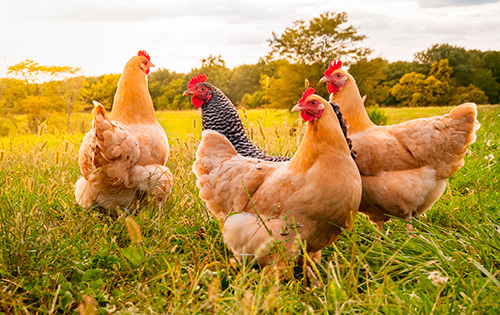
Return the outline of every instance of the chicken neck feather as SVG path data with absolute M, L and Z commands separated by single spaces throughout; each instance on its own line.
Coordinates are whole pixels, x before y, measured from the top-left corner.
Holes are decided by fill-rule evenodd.
M 330 100 L 336 103 L 340 104 L 342 113 L 348 122 L 349 124 L 349 132 L 350 134 L 365 130 L 375 125 L 370 119 L 365 109 L 363 100 L 360 94 L 353 77 L 350 82 L 344 86 L 342 92 L 332 93 Z
M 115 95 L 112 112 L 111 113 L 111 119 L 115 121 L 119 121 L 127 125 L 130 124 L 141 124 L 143 123 L 152 124 L 156 123 L 156 120 L 154 108 L 148 88 L 146 74 L 136 65 L 138 56 L 136 56 L 129 61 L 126 65 L 123 73 L 118 83 L 117 91 Z

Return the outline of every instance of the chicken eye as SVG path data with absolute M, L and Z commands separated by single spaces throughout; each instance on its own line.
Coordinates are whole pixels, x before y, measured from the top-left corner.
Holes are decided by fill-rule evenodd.
M 317 103 L 317 101 L 312 101 L 311 103 L 312 105 L 316 105 Z
M 203 92 L 205 92 L 205 87 L 200 87 L 200 91 Z
M 336 74 L 337 78 L 340 78 L 342 76 L 340 75 L 342 74 L 338 73 Z

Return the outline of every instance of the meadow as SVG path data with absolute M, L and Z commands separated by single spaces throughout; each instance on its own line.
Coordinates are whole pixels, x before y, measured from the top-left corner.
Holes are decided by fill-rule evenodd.
M 429 212 L 413 221 L 417 237 L 409 237 L 405 231 L 405 222 L 397 219 L 387 223 L 380 240 L 374 226 L 362 214 L 356 217 L 354 229 L 343 233 L 338 242 L 324 249 L 322 263 L 317 266 L 318 281 L 314 284 L 303 278 L 300 266 L 295 277 L 284 279 L 246 264 L 238 264 L 223 243 L 219 226 L 199 198 L 191 168 L 201 133 L 198 111 L 160 112 L 156 115 L 169 136 L 171 155 L 167 164 L 176 180 L 169 200 L 157 207 L 143 202 L 132 215 L 123 211 L 116 221 L 91 209 L 83 209 L 74 202 L 73 186 L 80 174 L 77 161 L 78 151 L 84 133 L 61 131 L 48 123 L 36 134 L 17 133 L 0 139 L 0 314 L 76 314 L 80 313 L 101 314 L 370 314 L 500 314 L 500 166 L 500 106 L 481 106 L 479 112 L 480 130 L 466 157 L 465 166 L 449 179 L 446 191 Z M 301 141 L 305 127 L 296 115 L 284 110 L 252 110 L 240 113 L 250 136 L 255 143 L 271 154 L 292 155 Z M 450 108 L 384 109 L 390 123 L 418 117 L 426 117 L 446 112 Z M 125 228 L 125 220 L 131 217 L 141 226 L 142 242 Z M 75 123 L 90 126 L 90 116 L 82 115 Z

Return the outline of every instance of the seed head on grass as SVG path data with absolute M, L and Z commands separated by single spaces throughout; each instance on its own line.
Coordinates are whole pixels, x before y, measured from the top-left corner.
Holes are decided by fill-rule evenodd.
M 124 222 L 130 238 L 133 244 L 137 244 L 141 243 L 143 239 L 141 231 L 140 226 L 137 222 L 133 217 L 129 215 L 125 218 L 125 222 Z
M 79 306 L 78 305 L 78 310 L 80 315 L 93 315 L 97 314 L 97 304 L 96 300 L 92 297 L 87 295 L 83 299 Z
M 261 135 L 264 141 L 266 140 L 266 137 L 263 126 L 260 121 L 257 121 Z
M 248 120 L 247 112 L 246 112 L 245 108 L 242 108 L 242 112 L 244 117 L 245 122 L 249 121 Z
M 212 302 L 214 305 L 217 300 L 220 289 L 220 280 L 219 278 L 215 278 L 209 283 L 208 288 L 208 296 L 211 302 L 211 304 Z
M 254 296 L 252 292 L 248 291 L 246 291 L 243 298 L 241 308 L 242 306 L 242 313 L 245 315 L 252 314 L 252 313 L 254 306 Z
M 274 311 L 275 310 L 279 294 L 279 288 L 277 285 L 273 285 L 275 286 L 272 286 L 264 301 L 262 306 L 263 310 L 270 313 Z
M 39 152 L 43 152 L 43 150 L 47 147 L 48 143 L 48 140 L 46 140 L 42 145 L 39 150 Z

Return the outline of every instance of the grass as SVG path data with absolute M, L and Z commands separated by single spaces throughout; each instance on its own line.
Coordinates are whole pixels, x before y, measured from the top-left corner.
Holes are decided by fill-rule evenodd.
M 199 197 L 191 167 L 199 140 L 200 124 L 195 111 L 158 113 L 159 120 L 166 128 L 170 137 L 171 155 L 168 164 L 176 180 L 170 200 L 158 207 L 145 203 L 134 216 L 142 230 L 143 242 L 133 244 L 124 224 L 126 213 L 114 221 L 89 209 L 83 209 L 74 202 L 73 185 L 79 175 L 77 160 L 78 150 L 83 134 L 69 134 L 45 128 L 37 135 L 20 134 L 0 140 L 0 314 L 78 314 L 81 301 L 96 301 L 98 314 L 271 314 L 500 314 L 500 194 L 499 190 L 500 112 L 499 107 L 481 107 L 479 118 L 482 125 L 476 142 L 471 146 L 464 167 L 449 179 L 449 188 L 429 212 L 415 220 L 414 227 L 420 237 L 409 238 L 405 232 L 405 222 L 394 220 L 385 225 L 387 235 L 378 240 L 373 226 L 362 214 L 356 217 L 355 228 L 342 234 L 338 242 L 324 250 L 322 263 L 318 266 L 322 285 L 309 286 L 300 278 L 285 280 L 246 265 L 237 265 L 222 241 L 220 229 Z M 271 153 L 291 155 L 300 142 L 303 126 L 297 123 L 296 116 L 279 111 L 248 111 L 245 123 L 254 141 Z M 409 109 L 384 109 L 391 119 L 414 118 Z

